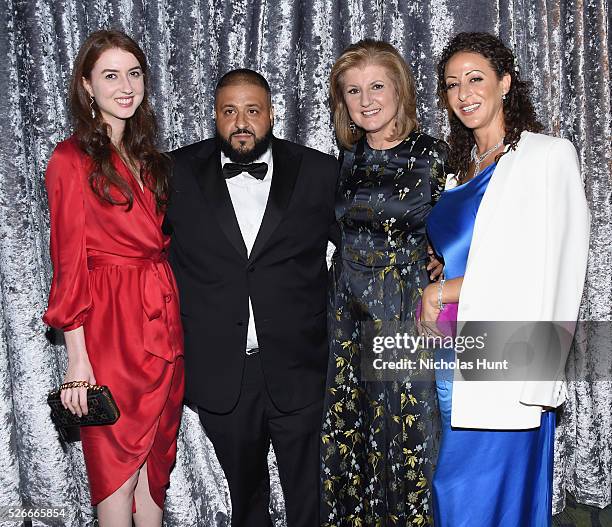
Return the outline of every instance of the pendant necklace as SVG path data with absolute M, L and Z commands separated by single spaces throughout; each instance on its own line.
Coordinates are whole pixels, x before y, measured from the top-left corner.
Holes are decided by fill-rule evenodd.
M 481 155 L 477 155 L 477 145 L 475 144 L 473 145 L 470 156 L 472 161 L 474 162 L 475 168 L 474 173 L 472 177 L 475 178 L 480 172 L 480 165 L 492 152 L 496 151 L 499 147 L 503 145 L 504 137 L 502 137 L 500 141 L 485 152 Z

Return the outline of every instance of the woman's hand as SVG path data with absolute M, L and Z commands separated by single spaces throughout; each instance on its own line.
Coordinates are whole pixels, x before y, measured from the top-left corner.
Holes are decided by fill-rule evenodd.
M 438 301 L 438 293 L 439 283 L 434 283 L 428 285 L 425 289 L 422 296 L 422 305 L 419 324 L 419 329 L 424 336 L 431 335 L 443 335 L 439 330 L 436 323 L 440 312 Z
M 81 387 L 79 388 L 69 388 L 62 391 L 60 397 L 65 408 L 81 417 L 88 414 L 87 399 L 87 388 Z M 94 373 L 88 358 L 69 359 L 67 371 L 63 383 L 74 381 L 86 381 L 91 384 L 96 384 Z
M 426 268 L 430 273 L 430 280 L 434 281 L 440 278 L 444 268 L 444 264 L 438 260 L 431 246 L 429 244 L 427 248 L 427 253 L 430 260 Z
M 68 368 L 63 382 L 80 381 L 85 381 L 91 384 L 96 384 L 96 380 L 89 359 L 86 349 L 83 328 L 81 327 L 65 332 L 64 334 L 68 356 Z M 88 414 L 87 399 L 87 387 L 63 389 L 60 396 L 63 406 L 73 413 L 80 417 Z

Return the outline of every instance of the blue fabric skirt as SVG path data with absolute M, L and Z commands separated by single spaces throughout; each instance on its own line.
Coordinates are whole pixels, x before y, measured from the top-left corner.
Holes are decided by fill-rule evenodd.
M 436 380 L 443 430 L 439 457 L 433 480 L 434 518 L 436 527 L 550 527 L 552 522 L 552 491 L 555 412 L 543 412 L 539 428 L 514 431 L 478 430 L 454 428 L 450 426 L 453 381 L 447 377 Z

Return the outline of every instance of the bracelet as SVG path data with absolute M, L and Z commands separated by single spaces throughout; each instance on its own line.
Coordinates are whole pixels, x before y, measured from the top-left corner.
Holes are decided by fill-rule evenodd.
M 442 293 L 445 280 L 443 277 L 439 282 L 438 285 L 438 293 L 437 297 L 438 303 L 438 308 L 441 312 L 444 307 L 444 305 L 442 301 Z

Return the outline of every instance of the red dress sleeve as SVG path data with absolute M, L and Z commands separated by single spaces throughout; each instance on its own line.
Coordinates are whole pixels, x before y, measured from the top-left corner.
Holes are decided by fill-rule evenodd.
M 53 268 L 53 277 L 49 297 L 47 310 L 43 317 L 43 321 L 50 326 L 67 331 L 81 327 L 92 305 L 92 299 L 89 284 L 85 238 L 85 212 L 83 188 L 84 168 L 79 154 L 70 142 L 64 142 L 57 146 L 48 164 L 45 177 L 49 205 L 51 226 L 50 241 L 50 251 Z

